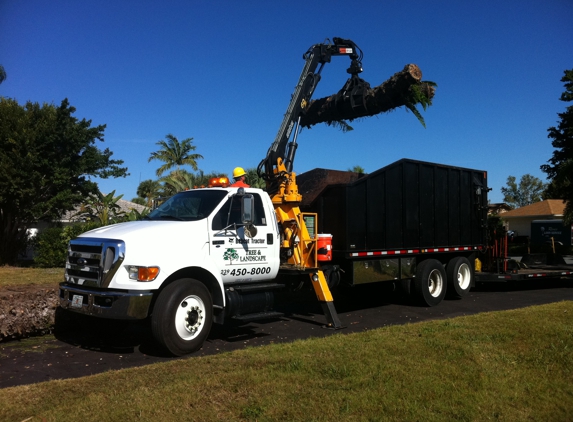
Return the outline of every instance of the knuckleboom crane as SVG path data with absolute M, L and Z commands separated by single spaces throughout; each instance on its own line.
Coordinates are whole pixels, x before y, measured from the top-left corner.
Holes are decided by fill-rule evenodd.
M 371 86 L 357 76 L 362 72 L 362 52 L 358 46 L 350 40 L 334 37 L 331 43 L 328 39 L 322 43 L 313 45 L 303 56 L 305 64 L 281 125 L 273 143 L 257 169 L 258 175 L 265 180 L 267 192 L 272 200 L 277 218 L 281 228 L 281 269 L 309 273 L 313 287 L 328 320 L 329 326 L 336 329 L 342 328 L 334 307 L 332 295 L 323 272 L 319 267 L 317 257 L 317 237 L 310 235 L 299 207 L 303 196 L 299 194 L 293 167 L 301 118 L 321 78 L 321 72 L 325 64 L 330 62 L 332 56 L 349 56 L 351 63 L 347 71 L 351 76 L 337 95 L 335 101 L 339 98 L 349 99 L 354 108 L 364 107 L 364 92 Z

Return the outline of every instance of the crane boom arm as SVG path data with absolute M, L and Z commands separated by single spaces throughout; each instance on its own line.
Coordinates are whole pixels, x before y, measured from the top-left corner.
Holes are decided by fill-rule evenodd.
M 360 80 L 357 76 L 362 70 L 362 52 L 358 46 L 350 40 L 335 37 L 331 43 L 328 39 L 322 43 L 313 45 L 303 56 L 305 63 L 294 92 L 278 132 L 273 143 L 269 149 L 266 156 L 259 165 L 258 173 L 267 183 L 267 189 L 270 194 L 275 193 L 279 187 L 281 175 L 279 169 L 281 161 L 289 174 L 293 168 L 294 157 L 297 145 L 296 138 L 299 128 L 299 121 L 319 82 L 324 64 L 330 62 L 332 56 L 348 56 L 351 60 L 351 64 L 347 71 L 352 75 L 351 79 Z M 294 140 L 289 143 L 292 134 Z
M 300 119 L 316 88 L 324 64 L 330 62 L 332 56 L 346 55 L 351 59 L 351 64 L 347 71 L 351 76 L 338 95 L 356 97 L 361 96 L 368 84 L 358 77 L 362 70 L 362 52 L 354 42 L 340 38 L 333 38 L 332 44 L 329 39 L 323 43 L 313 45 L 303 56 L 305 64 L 276 137 L 267 154 L 258 166 L 257 173 L 266 181 L 267 191 L 273 204 L 278 223 L 281 228 L 281 268 L 308 273 L 317 297 L 321 303 L 330 326 L 337 329 L 342 327 L 333 304 L 333 299 L 325 275 L 319 267 L 317 255 L 317 236 L 309 232 L 299 205 L 302 199 L 296 184 L 296 175 L 292 170 L 297 145 L 296 140 L 300 125 Z

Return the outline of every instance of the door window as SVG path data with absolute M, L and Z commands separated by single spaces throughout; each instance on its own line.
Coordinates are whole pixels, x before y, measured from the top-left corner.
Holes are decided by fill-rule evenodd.
M 242 225 L 241 216 L 241 200 L 240 196 L 235 195 L 228 199 L 224 206 L 216 214 L 213 219 L 212 226 L 212 230 L 222 230 L 227 227 L 233 225 Z M 253 194 L 254 200 L 254 215 L 253 222 L 255 226 L 267 226 L 267 221 L 265 215 L 261 197 L 257 194 Z

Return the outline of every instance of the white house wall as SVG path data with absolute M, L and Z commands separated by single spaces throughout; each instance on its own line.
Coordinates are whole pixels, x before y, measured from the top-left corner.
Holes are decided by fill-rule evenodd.
M 531 223 L 535 218 L 521 218 L 517 219 L 507 219 L 508 225 L 508 229 L 518 233 L 516 234 L 519 236 L 531 236 Z

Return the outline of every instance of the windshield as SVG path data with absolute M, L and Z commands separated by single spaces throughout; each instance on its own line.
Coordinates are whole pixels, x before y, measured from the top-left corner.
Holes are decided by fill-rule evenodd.
M 196 190 L 192 190 L 179 193 L 170 198 L 149 214 L 145 219 L 152 220 L 162 220 L 193 221 L 200 220 L 210 215 L 218 204 L 227 196 L 228 192 L 223 190 L 213 190 L 200 189 Z

